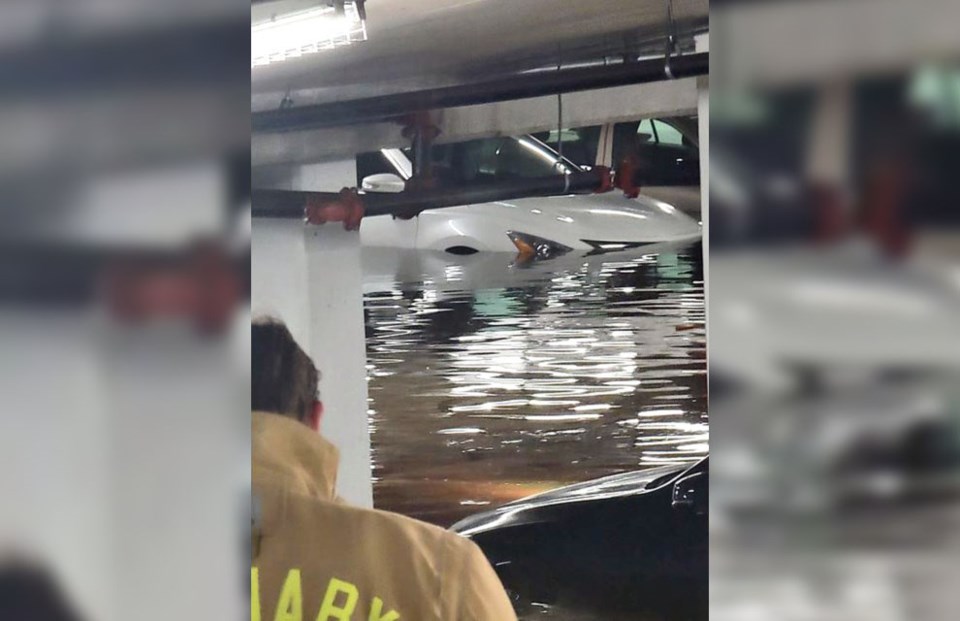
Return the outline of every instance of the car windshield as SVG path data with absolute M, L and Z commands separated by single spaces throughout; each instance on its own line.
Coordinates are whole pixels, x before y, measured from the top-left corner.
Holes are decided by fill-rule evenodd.
M 565 158 L 561 159 L 556 152 L 532 136 L 518 137 L 495 137 L 450 144 L 434 145 L 432 149 L 432 164 L 434 173 L 440 180 L 458 184 L 521 178 L 532 178 L 559 175 L 580 170 L 580 168 Z M 407 157 L 412 159 L 414 153 L 409 148 L 403 150 Z
M 601 125 L 546 131 L 533 134 L 533 136 L 546 145 L 554 152 L 562 151 L 564 158 L 569 159 L 581 166 L 593 166 L 597 159 L 598 144 L 601 131 Z

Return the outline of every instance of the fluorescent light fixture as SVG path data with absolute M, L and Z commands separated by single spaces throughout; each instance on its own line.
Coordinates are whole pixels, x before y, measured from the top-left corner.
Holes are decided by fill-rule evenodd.
M 365 22 L 361 17 L 356 2 L 345 2 L 343 14 L 338 13 L 334 7 L 325 5 L 301 11 L 278 16 L 271 20 L 253 25 L 251 31 L 252 67 L 260 66 L 367 40 Z

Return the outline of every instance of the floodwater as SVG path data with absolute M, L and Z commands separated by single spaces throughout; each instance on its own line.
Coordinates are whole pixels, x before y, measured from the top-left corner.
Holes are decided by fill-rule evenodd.
M 461 518 L 534 493 L 611 474 L 671 463 L 691 463 L 707 454 L 705 323 L 701 245 L 692 245 L 595 256 L 567 256 L 527 267 L 512 265 L 514 257 L 503 254 L 450 255 L 432 252 L 364 249 L 365 306 L 375 506 L 446 526 Z

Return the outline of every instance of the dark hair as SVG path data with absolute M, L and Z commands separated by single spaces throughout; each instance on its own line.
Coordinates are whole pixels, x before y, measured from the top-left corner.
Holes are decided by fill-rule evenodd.
M 251 360 L 252 366 L 251 389 L 251 403 L 253 411 L 262 411 L 289 416 L 301 421 L 306 419 L 316 398 L 319 375 L 311 359 L 296 342 L 289 330 L 283 323 L 275 320 L 253 322 L 251 329 Z
M 15 619 L 23 621 L 79 621 L 80 617 L 72 610 L 57 581 L 45 568 L 27 562 L 6 560 L 0 563 L 0 619 Z

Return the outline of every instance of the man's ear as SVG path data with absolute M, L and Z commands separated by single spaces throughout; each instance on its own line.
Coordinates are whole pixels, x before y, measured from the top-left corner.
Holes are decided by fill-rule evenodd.
M 323 403 L 319 400 L 314 400 L 308 418 L 308 425 L 315 431 L 319 432 L 323 413 Z

